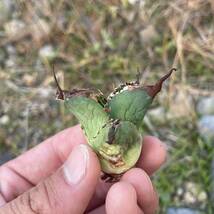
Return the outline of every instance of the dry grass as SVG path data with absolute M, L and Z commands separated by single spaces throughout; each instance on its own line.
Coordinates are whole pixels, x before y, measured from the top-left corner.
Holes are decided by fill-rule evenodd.
M 0 54 L 3 53 L 4 58 L 0 63 L 0 77 L 2 81 L 0 93 L 2 98 L 0 115 L 8 115 L 10 120 L 0 128 L 0 145 L 7 145 L 14 154 L 18 154 L 52 134 L 71 124 L 70 120 L 74 121 L 72 117 L 65 114 L 62 105 L 60 109 L 53 98 L 55 86 L 50 72 L 53 62 L 64 87 L 96 87 L 108 94 L 116 84 L 134 79 L 138 68 L 143 71 L 142 82 L 152 82 L 172 67 L 178 68 L 170 82 L 153 106 L 161 105 L 175 116 L 166 121 L 164 125 L 149 124 L 144 128 L 153 132 L 167 142 L 170 149 L 174 163 L 162 171 L 156 182 L 160 190 L 162 213 L 169 204 L 190 206 L 206 210 L 206 214 L 212 210 L 211 201 L 187 204 L 182 200 L 174 197 L 177 188 L 187 181 L 192 179 L 209 194 L 208 182 L 202 180 L 203 176 L 196 177 L 197 173 L 204 173 L 209 178 L 208 168 L 210 159 L 196 170 L 198 162 L 197 156 L 202 157 L 204 153 L 212 154 L 213 149 L 203 144 L 196 130 L 196 123 L 198 116 L 195 110 L 195 103 L 201 96 L 214 96 L 213 84 L 214 78 L 213 72 L 214 64 L 214 4 L 212 0 L 175 0 L 171 1 L 163 0 L 156 1 L 148 0 L 133 4 L 126 0 L 113 0 L 109 1 L 93 0 L 84 1 L 48 0 L 32 1 L 16 0 L 15 9 L 6 19 L 0 22 Z M 50 44 L 53 50 L 53 55 L 47 58 L 41 57 L 41 48 Z M 13 19 L 22 21 L 25 27 L 15 27 L 11 24 Z M 172 178 L 177 175 L 176 181 L 173 181 L 174 187 L 167 184 L 165 180 Z M 188 164 L 193 167 L 193 172 L 182 165 Z M 15 52 L 14 57 L 10 50 L 11 46 Z M 191 150 L 195 154 L 191 157 Z

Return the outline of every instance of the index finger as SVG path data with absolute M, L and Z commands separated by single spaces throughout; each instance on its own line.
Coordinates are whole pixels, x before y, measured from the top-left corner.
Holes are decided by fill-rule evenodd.
M 17 173 L 22 177 L 27 179 L 29 183 L 36 185 L 40 181 L 48 176 L 64 163 L 66 159 L 71 152 L 75 145 L 80 144 L 86 143 L 85 137 L 79 125 L 69 128 L 62 131 L 52 137 L 49 138 L 37 146 L 16 158 L 6 163 L 6 166 L 13 170 Z

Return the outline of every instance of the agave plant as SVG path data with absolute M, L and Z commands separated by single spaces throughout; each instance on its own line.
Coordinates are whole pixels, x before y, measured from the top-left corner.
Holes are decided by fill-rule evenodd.
M 66 107 L 78 120 L 87 138 L 88 143 L 95 152 L 100 160 L 101 168 L 104 174 L 103 178 L 107 181 L 114 181 L 119 179 L 121 175 L 135 165 L 139 158 L 141 151 L 143 141 L 142 140 L 142 129 L 143 119 L 153 100 L 157 93 L 161 91 L 163 82 L 171 75 L 175 68 L 173 68 L 155 84 L 143 86 L 140 83 L 139 79 L 133 82 L 123 84 L 118 87 L 106 98 L 99 90 L 87 89 L 74 89 L 70 91 L 61 89 L 54 71 L 54 76 L 57 86 L 57 90 L 56 99 L 64 101 Z

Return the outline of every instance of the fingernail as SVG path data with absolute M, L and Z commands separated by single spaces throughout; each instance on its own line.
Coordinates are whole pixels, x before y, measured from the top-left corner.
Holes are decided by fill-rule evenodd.
M 81 145 L 75 148 L 74 149 L 69 157 L 65 163 L 63 167 L 64 175 L 67 183 L 71 185 L 75 185 L 81 182 L 81 181 L 84 177 L 86 174 L 87 169 L 87 165 L 89 157 L 88 149 L 86 145 L 81 144 Z

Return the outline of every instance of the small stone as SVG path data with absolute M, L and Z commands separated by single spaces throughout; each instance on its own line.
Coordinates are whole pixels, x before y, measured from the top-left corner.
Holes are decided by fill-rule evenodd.
M 8 55 L 16 55 L 16 48 L 15 47 L 11 45 L 7 45 L 6 48 L 6 52 L 7 50 Z
M 214 115 L 206 115 L 208 116 L 203 116 L 198 122 L 198 129 L 201 136 L 202 137 L 206 140 L 211 141 L 213 141 L 214 139 Z
M 147 115 L 149 116 L 152 121 L 157 122 L 162 124 L 163 123 L 166 121 L 166 113 L 164 108 L 163 107 L 159 107 L 157 108 L 156 108 L 149 110 Z
M 48 98 L 52 96 L 50 95 L 54 95 L 55 90 L 51 89 L 53 88 L 49 88 L 45 87 L 47 88 L 38 88 L 37 92 L 40 97 L 43 98 Z
M 201 99 L 198 104 L 197 107 L 197 112 L 202 115 L 211 115 L 213 114 L 214 116 L 214 97 L 208 97 Z
M 180 196 L 184 193 L 184 190 L 182 188 L 178 188 L 177 191 L 177 195 Z
M 191 192 L 186 192 L 184 195 L 184 199 L 186 203 L 191 204 L 192 204 L 196 202 L 196 198 L 194 196 Z
M 16 63 L 14 59 L 12 58 L 10 58 L 5 61 L 5 66 L 10 68 L 11 67 L 15 67 Z
M 206 192 L 203 191 L 199 193 L 198 196 L 198 201 L 203 202 L 205 202 L 207 200 L 207 196 Z
M 50 24 L 45 20 L 43 19 L 38 18 L 35 23 L 35 21 L 34 21 L 31 26 L 31 34 L 33 38 L 33 41 L 36 43 L 41 44 L 41 43 L 44 39 L 48 37 L 51 32 Z
M 1 0 L 0 3 L 0 20 L 3 21 L 7 20 L 13 13 L 16 6 L 15 4 L 17 3 L 13 0 Z
M 17 36 L 17 34 L 21 33 L 21 32 L 25 27 L 25 23 L 17 19 L 15 19 L 11 21 L 4 24 L 6 25 L 4 25 L 5 33 L 8 35 L 6 36 L 12 37 Z
M 29 74 L 25 74 L 23 77 L 23 80 L 27 86 L 32 86 L 35 81 L 35 77 L 34 76 Z
M 188 182 L 184 185 L 186 186 L 186 190 L 189 191 L 194 194 L 197 194 L 198 190 L 197 191 L 198 188 L 196 184 L 192 182 Z
M 50 59 L 54 58 L 56 55 L 56 54 L 52 46 L 51 45 L 47 45 L 43 47 L 39 50 L 39 56 L 43 59 L 47 58 Z
M 170 108 L 167 114 L 167 118 L 170 119 L 178 118 L 182 117 L 186 117 L 191 118 L 195 116 L 194 105 L 193 98 L 187 91 L 182 89 L 181 90 L 177 90 L 177 89 L 172 91 L 172 99 L 170 104 Z
M 129 3 L 133 5 L 135 4 L 139 4 L 140 7 L 143 7 L 145 4 L 146 3 L 145 0 L 128 0 Z
M 4 116 L 0 117 L 0 124 L 4 125 L 8 124 L 8 123 L 10 119 L 8 115 L 2 115 Z
M 173 208 L 168 208 L 166 213 L 169 214 L 200 214 L 200 212 L 199 211 L 188 208 L 175 208 L 171 207 Z
M 188 0 L 187 5 L 187 7 L 191 10 L 196 10 L 200 9 L 202 2 L 199 0 Z
M 141 41 L 144 45 L 145 43 L 148 44 L 155 40 L 157 37 L 158 39 L 158 35 L 153 25 L 148 25 L 148 26 L 140 31 L 140 35 Z

